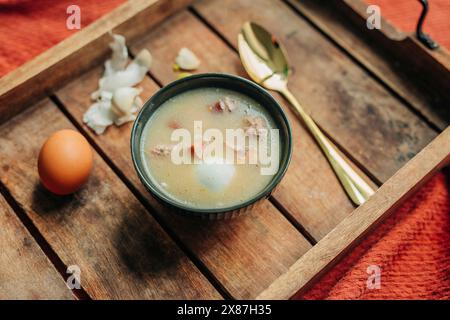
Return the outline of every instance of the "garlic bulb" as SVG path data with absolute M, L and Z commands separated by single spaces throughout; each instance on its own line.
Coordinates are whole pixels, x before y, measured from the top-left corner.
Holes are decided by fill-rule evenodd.
M 183 47 L 179 52 L 175 60 L 176 63 L 181 69 L 186 70 L 193 70 L 197 69 L 200 65 L 200 61 L 196 55 L 190 50 L 187 48 Z

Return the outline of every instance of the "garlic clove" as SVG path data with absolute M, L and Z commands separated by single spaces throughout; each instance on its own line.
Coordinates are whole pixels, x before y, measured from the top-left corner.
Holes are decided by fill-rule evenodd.
M 135 58 L 133 62 L 136 63 L 141 66 L 147 68 L 147 72 L 151 67 L 153 59 L 151 53 L 146 49 L 142 49 Z
M 135 101 L 138 96 L 143 90 L 140 88 L 127 87 L 123 87 L 115 90 L 112 99 L 113 104 L 112 107 L 114 112 L 119 116 L 127 115 L 132 114 Z
M 200 61 L 196 55 L 190 50 L 187 48 L 183 47 L 179 52 L 175 60 L 176 63 L 181 69 L 186 70 L 193 70 L 197 69 L 200 65 Z

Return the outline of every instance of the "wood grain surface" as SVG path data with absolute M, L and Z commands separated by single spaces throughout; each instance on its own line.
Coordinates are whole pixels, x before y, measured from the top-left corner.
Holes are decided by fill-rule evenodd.
M 153 198 L 143 186 L 136 175 L 131 158 L 129 141 L 130 141 L 131 124 L 127 124 L 119 128 L 110 127 L 104 135 L 97 136 L 88 128 L 82 124 L 82 116 L 91 103 L 90 98 L 90 93 L 96 90 L 99 77 L 102 71 L 100 67 L 78 78 L 60 90 L 56 94 L 70 115 L 102 150 L 127 183 L 147 202 L 176 233 L 181 239 L 215 276 L 233 298 L 254 298 L 277 277 L 286 271 L 288 267 L 309 249 L 310 245 L 306 240 L 270 202 L 266 201 L 262 206 L 245 215 L 229 221 L 212 221 L 191 220 L 176 215 L 164 207 Z M 140 85 L 145 89 L 142 97 L 146 99 L 153 94 L 158 87 L 150 78 L 146 78 Z M 152 51 L 154 59 L 159 59 L 157 53 Z M 159 61 L 154 61 L 154 67 L 160 65 Z M 159 27 L 154 33 L 159 32 Z
M 438 131 L 447 127 L 446 112 L 433 108 L 447 102 L 446 82 L 437 88 L 439 96 L 427 91 L 434 73 L 450 80 L 450 56 L 442 51 L 422 55 L 410 72 L 432 68 L 423 79 L 411 79 L 398 68 L 398 55 L 418 46 L 410 36 L 397 47 L 388 44 L 405 36 L 388 26 L 372 38 L 359 35 L 353 30 L 362 17 L 360 10 L 363 5 L 359 0 L 344 0 L 340 8 L 349 19 L 336 17 L 329 1 L 322 8 L 312 1 L 234 0 L 196 0 L 191 7 L 172 15 L 191 1 L 137 0 L 126 4 L 0 80 L 0 122 L 10 119 L 0 127 L 0 190 L 15 210 L 0 196 L 0 249 L 0 298 L 74 299 L 74 294 L 65 285 L 58 264 L 80 266 L 82 291 L 93 299 L 254 299 L 285 299 L 306 287 L 391 212 L 435 170 L 450 160 L 450 133 L 449 128 L 436 138 Z M 384 184 L 369 201 L 355 210 L 314 140 L 278 94 L 273 94 L 287 113 L 293 129 L 294 151 L 289 170 L 274 194 L 259 207 L 247 214 L 229 221 L 205 221 L 178 216 L 155 200 L 140 183 L 132 163 L 129 144 L 132 123 L 108 128 L 105 134 L 98 136 L 82 123 L 82 116 L 91 104 L 90 95 L 96 89 L 103 70 L 102 61 L 108 54 L 109 29 L 127 36 L 130 52 L 135 55 L 143 48 L 149 49 L 154 59 L 152 68 L 142 83 L 144 101 L 178 76 L 171 67 L 181 47 L 190 48 L 202 61 L 197 72 L 223 72 L 247 77 L 236 51 L 237 35 L 242 24 L 248 19 L 268 27 L 285 45 L 294 68 L 289 87 L 328 136 L 338 144 L 360 174 L 374 186 Z M 86 186 L 71 196 L 58 197 L 49 193 L 39 184 L 36 161 L 40 146 L 51 133 L 62 128 L 72 128 L 84 134 L 94 149 L 94 170 Z M 372 41 L 394 51 L 395 55 L 371 47 Z M 36 104 L 28 103 L 46 95 L 50 97 Z
M 4 198 L 0 195 L 0 275 L 0 300 L 15 299 L 66 299 L 70 300 L 74 298 L 70 290 L 67 286 L 63 278 L 47 258 L 33 238 L 22 224 Z
M 73 195 L 63 197 L 51 195 L 39 183 L 37 171 L 37 157 L 40 147 L 49 135 L 58 130 L 73 127 L 56 106 L 47 99 L 11 120 L 0 128 L 0 144 L 2 148 L 0 155 L 0 173 L 1 181 L 14 197 L 61 259 L 67 265 L 78 265 L 81 271 L 81 285 L 92 298 L 101 299 L 111 298 L 136 299 L 178 299 L 220 298 L 219 294 L 193 264 L 163 231 L 147 211 L 97 154 L 94 154 L 94 169 L 87 185 Z
M 213 0 L 195 2 L 194 6 L 205 20 L 226 38 L 234 47 L 237 42 L 237 35 L 243 23 L 249 20 L 254 21 L 270 29 L 286 47 L 294 72 L 290 79 L 290 88 L 317 123 L 378 180 L 384 182 L 434 138 L 437 133 L 426 125 L 389 92 L 322 35 L 281 1 L 261 0 L 224 1 Z M 261 10 L 270 6 L 270 10 Z

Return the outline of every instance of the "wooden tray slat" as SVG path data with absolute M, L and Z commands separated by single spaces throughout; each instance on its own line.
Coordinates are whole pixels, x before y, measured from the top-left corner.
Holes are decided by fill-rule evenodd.
M 4 300 L 11 299 L 74 299 L 71 291 L 66 285 L 63 279 L 41 250 L 38 245 L 21 223 L 7 203 L 4 198 L 0 195 L 0 280 L 0 299 Z
M 73 127 L 56 106 L 46 100 L 11 120 L 0 128 L 0 144 L 2 148 L 0 155 L 0 173 L 1 181 L 24 210 L 57 254 L 66 265 L 78 265 L 81 270 L 81 285 L 92 298 L 102 299 L 111 298 L 137 299 L 148 298 L 184 298 L 188 299 L 205 298 L 216 299 L 221 297 L 208 281 L 162 230 L 147 211 L 115 175 L 96 153 L 94 159 L 95 168 L 88 183 L 83 189 L 71 196 L 60 197 L 49 194 L 39 183 L 36 165 L 36 160 L 40 147 L 48 136 L 58 130 Z
M 280 1 L 261 0 L 257 2 L 249 0 L 235 1 L 212 1 L 198 1 L 193 5 L 205 19 L 224 36 L 231 44 L 236 45 L 238 32 L 245 21 L 251 20 L 266 26 L 279 37 L 280 41 L 285 44 L 292 64 L 296 70 L 290 79 L 292 91 L 321 127 L 377 179 L 382 182 L 386 180 L 435 137 L 436 133 L 426 125 L 363 70 L 286 5 Z M 220 5 L 225 5 L 228 10 L 222 10 Z M 269 6 L 271 10 L 260 10 Z
M 164 220 L 203 262 L 233 297 L 238 298 L 254 298 L 275 279 L 287 270 L 289 266 L 309 249 L 310 245 L 284 217 L 268 201 L 261 207 L 254 210 L 249 214 L 229 221 L 216 221 L 212 222 L 186 219 L 170 212 L 151 197 L 139 180 L 133 167 L 130 153 L 129 138 L 132 124 L 123 125 L 119 128 L 111 127 L 102 135 L 98 136 L 82 124 L 82 116 L 91 103 L 89 94 L 95 90 L 103 68 L 97 68 L 75 80 L 60 90 L 56 94 L 70 114 L 103 151 L 120 171 L 124 177 L 161 216 Z M 144 100 L 152 95 L 158 87 L 147 77 L 142 83 Z

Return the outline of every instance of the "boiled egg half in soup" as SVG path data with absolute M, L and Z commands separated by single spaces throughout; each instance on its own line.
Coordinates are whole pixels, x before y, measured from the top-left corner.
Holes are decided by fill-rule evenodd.
M 230 183 L 235 173 L 235 165 L 226 163 L 224 159 L 219 157 L 211 157 L 204 159 L 201 163 L 196 165 L 195 171 L 197 179 L 200 183 L 211 191 L 215 192 L 219 192 L 225 189 Z

